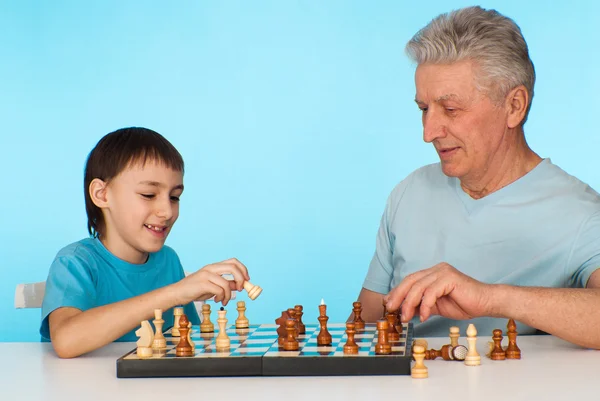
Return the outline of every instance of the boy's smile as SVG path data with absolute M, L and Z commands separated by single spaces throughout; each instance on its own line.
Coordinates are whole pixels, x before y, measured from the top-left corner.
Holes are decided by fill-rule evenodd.
M 106 224 L 106 234 L 101 237 L 102 242 L 108 250 L 121 259 L 131 263 L 138 264 L 145 263 L 149 253 L 156 252 L 161 249 L 169 233 L 179 214 L 179 199 L 183 191 L 183 173 L 167 167 L 162 163 L 150 160 L 143 166 L 139 163 L 130 166 L 124 170 L 106 185 L 105 194 L 106 203 L 102 208 Z

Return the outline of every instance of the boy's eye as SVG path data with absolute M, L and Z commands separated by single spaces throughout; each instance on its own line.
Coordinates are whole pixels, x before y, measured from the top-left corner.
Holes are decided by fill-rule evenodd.
M 171 200 L 174 202 L 179 202 L 180 200 L 180 198 L 176 196 L 171 196 Z
M 140 194 L 145 198 L 150 199 L 154 198 L 155 195 L 153 194 Z

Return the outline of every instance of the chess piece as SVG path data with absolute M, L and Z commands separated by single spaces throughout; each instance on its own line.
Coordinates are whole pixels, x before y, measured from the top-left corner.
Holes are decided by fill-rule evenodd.
M 481 358 L 477 351 L 476 347 L 477 335 L 477 330 L 473 324 L 469 324 L 466 333 L 467 334 L 468 350 L 464 363 L 468 366 L 477 366 L 481 364 Z
M 155 318 L 153 321 L 155 328 L 155 333 L 152 345 L 153 352 L 159 355 L 165 355 L 167 347 L 167 343 L 165 338 L 162 332 L 165 321 L 162 318 L 162 313 L 163 313 L 162 309 L 155 309 L 154 312 Z
M 463 345 L 458 345 L 454 347 L 451 347 L 451 355 L 453 360 L 458 361 L 463 361 L 465 360 L 468 353 L 468 348 Z
M 210 320 L 211 308 L 209 304 L 203 304 L 202 307 L 202 311 L 201 311 L 203 318 L 203 320 L 200 326 L 200 332 L 203 333 L 213 333 L 214 331 L 214 325 Z
M 294 309 L 296 310 L 296 315 L 298 322 L 298 334 L 301 335 L 306 333 L 306 328 L 303 322 L 302 323 L 303 307 L 302 305 L 295 305 Z
M 452 353 L 451 354 L 452 349 L 452 345 L 448 344 L 443 346 L 440 350 L 431 349 L 429 350 L 425 350 L 425 360 L 434 360 L 439 357 L 440 357 L 444 360 L 449 361 L 454 359 Z
M 385 299 L 386 298 L 382 298 L 382 307 L 383 305 L 382 318 L 381 316 L 380 320 L 386 320 L 387 308 L 387 303 Z
M 490 354 L 490 358 L 493 360 L 506 360 L 506 352 L 502 348 L 501 343 L 503 338 L 502 335 L 502 330 L 498 329 L 493 329 L 493 335 L 492 339 L 493 341 L 494 347 Z
M 365 323 L 361 316 L 362 309 L 362 305 L 361 302 L 354 302 L 353 304 L 354 320 L 353 320 L 355 327 L 356 330 L 360 330 L 364 329 L 365 325 Z
M 252 284 L 248 281 L 245 281 L 243 285 L 244 289 L 248 292 L 248 296 L 251 300 L 255 300 L 261 293 L 262 292 L 262 288 L 258 286 Z
M 283 344 L 283 349 L 287 351 L 297 351 L 299 348 L 299 344 L 296 338 L 296 319 L 287 319 L 285 327 L 287 332 L 286 338 Z
M 507 326 L 508 345 L 506 349 L 506 359 L 521 359 L 521 352 L 518 346 L 516 341 L 517 337 L 516 323 L 515 323 L 514 319 L 509 319 Z
M 328 346 L 332 344 L 332 338 L 331 334 L 327 331 L 327 322 L 329 318 L 326 315 L 326 306 L 323 301 L 319 307 L 320 315 L 318 318 L 320 325 L 320 331 L 317 337 L 317 346 Z
M 225 351 L 229 350 L 230 346 L 230 340 L 226 332 L 226 325 L 228 320 L 226 318 L 226 311 L 222 306 L 218 312 L 218 317 L 217 321 L 219 328 L 219 332 L 216 338 L 215 342 L 217 351 Z
M 428 347 L 428 343 L 427 340 L 423 339 L 414 339 L 412 346 L 414 351 L 414 347 L 418 345 L 423 347 L 425 351 Z
M 296 310 L 293 308 L 288 308 L 287 312 L 288 312 L 289 319 L 293 319 L 294 323 L 295 332 L 294 333 L 294 337 L 297 338 L 299 334 L 299 330 L 297 316 Z
M 460 336 L 460 331 L 459 327 L 455 326 L 451 326 L 449 330 L 450 344 L 454 347 L 458 346 L 458 340 Z
M 180 325 L 179 321 L 184 312 L 184 311 L 183 307 L 175 307 L 173 310 L 174 319 L 174 323 L 171 332 L 172 337 L 178 337 L 180 336 L 179 329 Z
M 245 315 L 245 309 L 246 311 L 245 302 L 243 301 L 238 301 L 237 304 L 238 317 L 235 322 L 235 325 L 236 329 L 241 329 L 250 327 L 249 326 L 249 322 Z
M 403 332 L 403 326 L 401 316 L 401 311 L 399 308 L 398 311 L 396 313 L 396 325 L 395 327 L 400 336 Z
M 275 320 L 275 322 L 279 327 L 277 328 L 278 340 L 278 344 L 281 348 L 283 346 L 285 339 L 287 335 L 286 324 L 287 319 L 290 317 L 287 310 L 286 311 L 282 311 L 282 313 L 280 317 Z
M 188 357 L 194 355 L 194 350 L 191 346 L 188 341 L 188 335 L 189 329 L 188 327 L 189 321 L 186 315 L 182 314 L 179 319 L 179 330 L 180 338 L 179 342 L 176 347 L 176 357 Z
M 355 323 L 349 321 L 346 325 L 347 342 L 344 346 L 343 350 L 344 354 L 358 354 L 358 350 L 359 350 L 358 346 L 355 342 L 354 338 L 356 333 L 355 327 Z
M 415 364 L 411 370 L 411 378 L 428 378 L 428 368 L 424 365 L 425 353 L 425 349 L 420 345 L 416 345 L 413 349 L 413 357 L 415 361 Z
M 187 335 L 187 340 L 193 352 L 194 351 L 195 353 L 195 344 L 192 339 L 191 336 L 193 329 L 192 330 L 193 324 L 192 326 L 191 320 L 188 324 L 188 330 L 189 328 Z
M 389 328 L 388 329 L 388 341 L 391 342 L 396 342 L 400 340 L 400 336 L 396 329 L 396 320 L 397 316 L 396 313 L 392 312 L 387 312 L 386 315 L 386 320 L 387 318 Z
M 375 345 L 375 353 L 379 355 L 385 355 L 391 353 L 391 346 L 388 340 L 388 334 L 389 324 L 387 320 L 378 320 L 377 323 L 378 339 Z
M 154 334 L 151 326 L 149 322 L 146 320 L 141 322 L 141 326 L 135 333 L 139 338 L 136 343 L 137 347 L 136 353 L 139 358 L 144 359 L 151 358 L 153 355 L 153 351 L 152 347 L 154 338 Z

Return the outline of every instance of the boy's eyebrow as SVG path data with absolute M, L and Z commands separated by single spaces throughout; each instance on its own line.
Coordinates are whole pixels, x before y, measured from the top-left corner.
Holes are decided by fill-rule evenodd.
M 147 180 L 148 181 L 142 181 L 138 184 L 145 185 L 160 187 L 165 187 L 165 185 L 159 182 L 155 181 L 151 181 Z M 171 190 L 175 190 L 178 189 L 182 190 L 184 189 L 184 185 L 183 184 L 179 184 L 171 189 Z

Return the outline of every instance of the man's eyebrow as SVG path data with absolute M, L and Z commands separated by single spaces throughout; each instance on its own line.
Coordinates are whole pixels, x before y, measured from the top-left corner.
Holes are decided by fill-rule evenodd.
M 160 182 L 147 180 L 148 181 L 142 181 L 138 183 L 141 185 L 146 185 L 153 186 L 161 188 L 166 186 Z M 172 188 L 171 190 L 175 190 L 179 189 L 182 190 L 184 189 L 184 185 L 183 184 L 179 184 Z
M 452 94 L 446 94 L 434 99 L 434 102 L 437 103 L 448 100 L 454 100 L 459 101 L 461 100 L 460 96 L 450 93 Z M 418 104 L 425 104 L 425 102 L 416 98 L 413 100 Z

